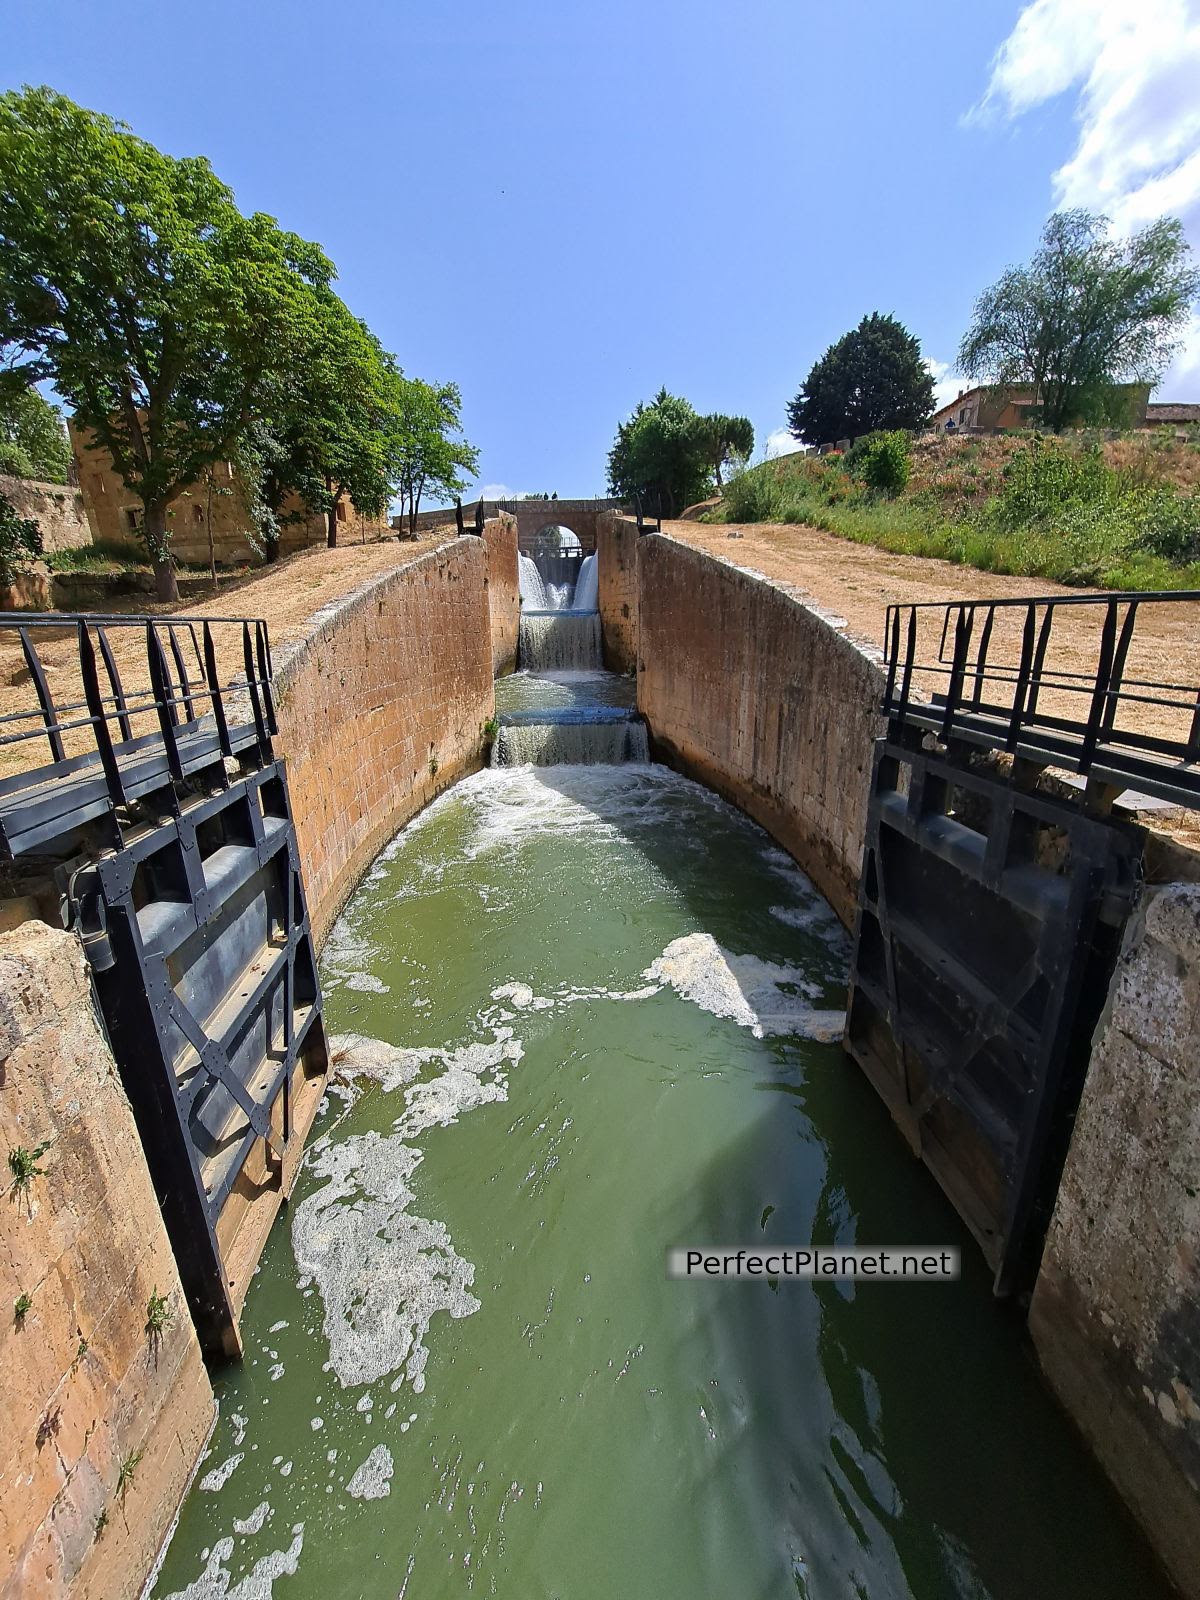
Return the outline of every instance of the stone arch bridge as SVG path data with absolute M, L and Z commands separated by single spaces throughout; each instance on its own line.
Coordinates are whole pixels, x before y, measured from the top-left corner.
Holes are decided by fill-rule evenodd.
M 484 502 L 484 515 L 489 518 L 502 511 L 512 515 L 517 523 L 519 549 L 523 554 L 534 555 L 536 535 L 544 528 L 551 525 L 564 526 L 577 536 L 582 554 L 590 554 L 596 547 L 596 517 L 607 511 L 621 509 L 623 502 L 618 499 L 588 499 L 521 499 Z M 418 530 L 433 529 L 454 522 L 453 509 L 419 513 L 417 520 Z M 464 506 L 464 514 L 469 523 L 473 521 L 477 502 L 471 502 Z

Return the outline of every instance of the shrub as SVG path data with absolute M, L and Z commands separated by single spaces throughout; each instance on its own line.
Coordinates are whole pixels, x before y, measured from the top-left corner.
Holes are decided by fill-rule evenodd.
M 0 494 L 0 585 L 10 585 L 17 571 L 30 560 L 42 554 L 42 540 L 39 525 L 35 519 L 21 517 L 6 496 Z
M 908 435 L 902 429 L 870 434 L 855 442 L 845 462 L 852 476 L 877 493 L 893 496 L 901 492 L 908 483 L 911 472 L 910 444 Z

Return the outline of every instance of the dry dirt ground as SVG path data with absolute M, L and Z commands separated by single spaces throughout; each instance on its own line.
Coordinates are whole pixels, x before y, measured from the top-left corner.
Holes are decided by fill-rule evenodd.
M 887 606 L 892 603 L 1087 594 L 1042 580 L 996 575 L 942 561 L 895 554 L 803 526 L 775 524 L 732 526 L 679 521 L 663 524 L 664 532 L 721 558 L 793 586 L 821 608 L 844 619 L 848 633 L 861 643 L 882 648 Z M 1122 709 L 1116 726 L 1186 738 L 1200 678 L 1200 640 L 1195 605 L 1180 602 L 1141 607 L 1125 676 L 1179 686 L 1177 711 L 1134 705 Z M 1085 684 L 1093 679 L 1099 657 L 1102 607 L 1074 607 L 1058 613 L 1049 661 L 1063 681 L 1076 672 Z M 991 663 L 1019 661 L 1024 607 L 998 614 L 989 653 Z M 1042 700 L 1043 706 L 1079 717 L 1088 706 L 1086 696 L 1072 693 Z M 932 615 L 920 638 L 919 659 L 936 659 L 941 617 Z M 927 690 L 946 686 L 928 675 L 919 685 Z
M 261 617 L 267 621 L 273 653 L 304 634 L 314 613 L 378 575 L 410 561 L 453 536 L 452 529 L 425 533 L 416 541 L 352 544 L 333 550 L 319 548 L 301 552 L 252 577 L 220 583 L 213 598 L 187 600 L 177 607 L 169 607 L 138 597 L 137 612 L 202 617 Z M 72 630 L 32 631 L 55 703 L 59 708 L 82 700 L 77 645 Z M 0 628 L 0 717 L 37 710 L 34 693 L 17 634 Z M 110 634 L 126 696 L 148 685 L 143 632 L 115 627 Z M 44 736 L 5 746 L 2 736 L 37 724 L 36 717 L 16 723 L 0 721 L 0 776 L 48 763 L 51 754 Z M 219 667 L 224 680 L 241 671 L 240 636 L 218 636 Z M 65 737 L 67 754 L 94 747 L 83 729 Z M 150 732 L 151 722 L 134 723 L 134 734 Z M 188 673 L 199 675 L 198 663 L 189 657 Z M 101 668 L 101 687 L 107 694 L 108 686 Z

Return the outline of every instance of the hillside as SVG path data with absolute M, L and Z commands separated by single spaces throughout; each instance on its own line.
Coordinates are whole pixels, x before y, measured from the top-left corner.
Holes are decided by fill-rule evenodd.
M 907 481 L 891 495 L 867 486 L 857 449 L 846 457 L 793 455 L 761 463 L 736 476 L 705 520 L 738 524 L 765 523 L 803 524 L 906 555 L 932 556 L 990 571 L 1110 587 L 1173 588 L 1200 586 L 1200 432 L 1183 437 L 1163 430 L 1106 438 L 1082 433 L 1052 439 L 1030 434 L 920 439 L 907 446 Z

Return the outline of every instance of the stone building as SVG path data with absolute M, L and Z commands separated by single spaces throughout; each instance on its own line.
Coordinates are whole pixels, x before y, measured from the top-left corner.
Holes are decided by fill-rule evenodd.
M 209 560 L 209 519 L 217 563 L 228 566 L 259 560 L 261 553 L 254 540 L 244 484 L 229 461 L 214 463 L 211 486 L 206 480 L 183 490 L 172 502 L 167 517 L 172 552 L 180 563 L 203 565 Z M 116 472 L 107 450 L 92 443 L 90 432 L 71 421 L 69 428 L 92 543 L 141 549 L 139 534 L 143 512 L 141 502 Z M 327 527 L 324 513 L 311 513 L 281 528 L 280 553 L 286 555 L 327 541 Z M 349 543 L 370 541 L 390 531 L 385 521 L 362 516 L 346 496 L 337 505 L 339 536 Z
M 935 412 L 928 425 L 931 431 L 942 433 L 1006 431 L 1028 427 L 1036 409 L 1034 389 L 1028 386 L 1011 387 L 981 385 L 960 391 L 956 398 Z M 1149 400 L 1150 386 L 1146 384 L 1122 385 L 1128 400 L 1128 428 L 1139 429 L 1179 425 L 1200 420 L 1200 406 L 1191 404 L 1153 403 Z

